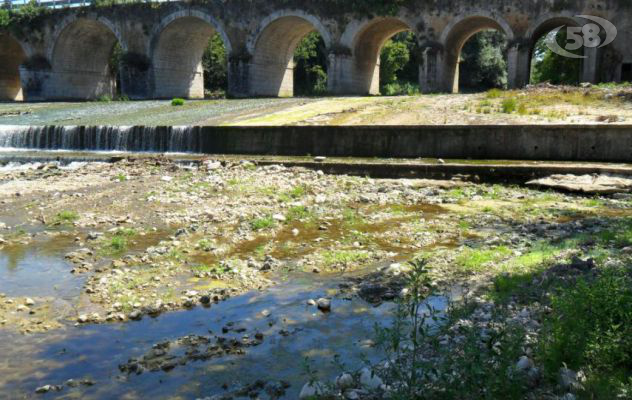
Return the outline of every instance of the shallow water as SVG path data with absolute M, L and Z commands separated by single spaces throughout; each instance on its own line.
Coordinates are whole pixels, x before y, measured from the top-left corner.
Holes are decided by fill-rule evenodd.
M 67 235 L 59 235 L 41 238 L 41 234 L 28 244 L 17 244 L 4 247 L 0 252 L 0 292 L 12 297 L 24 296 L 41 297 L 55 297 L 65 299 L 76 297 L 80 292 L 83 281 L 82 277 L 72 275 L 70 271 L 73 266 L 64 260 L 64 255 L 73 244 L 73 238 Z
M 42 396 L 48 398 L 67 396 L 71 398 L 196 398 L 224 392 L 222 385 L 227 384 L 229 390 L 259 380 L 270 381 L 287 380 L 291 385 L 285 398 L 294 399 L 308 377 L 304 375 L 305 359 L 309 359 L 321 378 L 330 379 L 341 372 L 332 366 L 335 355 L 339 355 L 349 369 L 362 367 L 362 353 L 375 362 L 379 357 L 378 351 L 365 345 L 373 336 L 375 323 L 388 323 L 392 304 L 387 303 L 375 309 L 357 297 L 352 300 L 333 299 L 331 313 L 323 313 L 306 304 L 306 299 L 322 297 L 336 286 L 339 279 L 314 278 L 313 274 L 295 276 L 289 281 L 263 292 L 252 292 L 209 307 L 165 314 L 157 318 L 121 324 L 81 326 L 43 334 L 19 336 L 0 330 L 0 351 L 3 355 L 0 365 L 0 397 L 25 398 L 32 396 L 36 387 L 46 384 L 61 384 L 68 379 L 92 378 L 97 384 L 90 387 L 69 388 Z M 256 331 L 266 335 L 262 345 L 246 349 L 246 355 L 221 357 L 208 361 L 192 362 L 168 372 L 146 372 L 140 375 L 127 375 L 119 371 L 118 365 L 133 357 L 140 357 L 156 343 L 188 335 L 217 335 L 240 338 L 246 333 L 252 338 Z M 222 327 L 231 322 L 247 330 L 242 333 L 222 333 Z M 434 307 L 441 309 L 446 307 L 446 298 L 436 297 L 428 300 Z M 281 330 L 289 331 L 289 336 L 280 335 Z

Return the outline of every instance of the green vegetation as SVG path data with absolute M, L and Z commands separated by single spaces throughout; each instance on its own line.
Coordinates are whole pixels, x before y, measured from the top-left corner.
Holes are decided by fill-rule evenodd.
M 271 217 L 273 216 L 266 216 L 264 217 L 255 219 L 250 222 L 250 226 L 253 231 L 256 231 L 263 230 L 271 228 L 275 226 L 275 220 Z
M 594 280 L 582 278 L 574 286 L 561 288 L 551 301 L 552 312 L 545 320 L 539 356 L 543 363 L 549 379 L 554 382 L 560 368 L 566 366 L 576 371 L 583 370 L 586 376 L 583 391 L 587 394 L 586 398 L 617 398 L 617 393 L 620 387 L 631 382 L 627 381 L 632 374 L 632 281 L 628 271 L 617 269 L 608 269 Z
M 326 46 L 320 34 L 316 32 L 312 32 L 303 38 L 295 50 L 294 56 L 295 66 L 294 72 L 295 90 L 295 94 L 311 96 L 327 94 L 327 66 L 328 64 Z
M 203 55 L 202 63 L 204 71 L 204 77 L 205 97 L 218 98 L 225 97 L 228 84 L 228 57 L 224 43 L 220 34 L 216 33 L 210 39 L 207 47 Z
M 312 217 L 312 214 L 308 208 L 304 206 L 293 206 L 287 211 L 285 216 L 287 221 L 304 220 Z
M 510 114 L 517 110 L 517 103 L 515 99 L 504 99 L 501 106 L 502 108 L 502 112 L 508 114 Z
M 420 93 L 420 89 L 418 83 L 418 67 L 420 60 L 418 56 L 420 53 L 417 42 L 413 33 L 409 32 L 403 32 L 396 35 L 385 43 L 382 49 L 380 57 L 380 90 L 383 95 L 391 96 L 400 95 L 415 95 Z
M 455 261 L 460 270 L 467 272 L 482 272 L 487 267 L 492 267 L 492 265 L 511 255 L 511 250 L 503 246 L 499 246 L 488 249 L 470 249 L 468 248 L 462 251 L 457 257 Z
M 232 270 L 228 265 L 224 264 L 216 264 L 210 265 L 203 264 L 199 265 L 196 265 L 192 267 L 193 272 L 214 274 L 220 276 L 226 274 Z
M 102 245 L 100 252 L 100 254 L 106 256 L 118 256 L 124 253 L 128 249 L 129 243 L 129 239 L 137 235 L 136 229 L 128 228 L 121 228 L 114 232 L 113 236 Z
M 171 104 L 173 106 L 183 106 L 185 104 L 185 100 L 181 98 L 173 98 Z
M 551 51 L 545 43 L 550 34 L 544 36 L 538 40 L 535 47 L 532 66 L 531 83 L 535 84 L 548 81 L 553 84 L 578 84 L 580 80 L 580 76 L 581 60 L 565 57 L 557 54 Z M 558 43 L 566 43 L 566 29 L 563 29 L 558 32 L 556 39 Z M 579 51 L 574 51 L 575 54 L 580 54 Z
M 343 265 L 345 266 L 350 264 L 364 261 L 368 259 L 370 255 L 368 252 L 359 250 L 336 250 L 334 251 L 327 251 L 323 253 L 323 260 L 325 265 L 329 267 L 336 265 Z
M 74 222 L 79 219 L 79 216 L 77 212 L 65 210 L 58 213 L 55 217 L 53 224 L 59 225 L 60 224 L 70 224 Z
M 462 67 L 460 70 L 459 83 L 461 87 L 467 90 L 478 90 L 486 88 L 505 88 L 507 85 L 508 73 L 505 50 L 507 46 L 505 35 L 501 32 L 494 30 L 486 30 L 478 33 L 468 40 L 461 51 Z

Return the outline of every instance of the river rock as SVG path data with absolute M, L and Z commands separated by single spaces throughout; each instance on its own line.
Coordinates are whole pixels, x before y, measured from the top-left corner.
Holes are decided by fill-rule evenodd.
M 328 299 L 325 298 L 321 298 L 317 300 L 317 305 L 318 309 L 324 312 L 327 312 L 331 311 L 331 301 Z
M 533 367 L 534 366 L 533 362 L 530 358 L 526 356 L 521 356 L 516 365 L 516 369 L 520 371 L 525 371 Z
M 325 392 L 323 386 L 320 382 L 316 381 L 314 382 L 309 382 L 304 385 L 300 392 L 299 396 L 299 400 L 303 399 L 310 399 L 316 396 L 321 395 Z
M 360 382 L 361 386 L 368 388 L 373 390 L 379 388 L 383 383 L 381 379 L 376 375 L 371 372 L 368 368 L 364 368 L 361 372 L 360 377 Z
M 344 373 L 342 374 L 336 378 L 336 386 L 342 391 L 353 388 L 355 386 L 355 382 L 353 376 L 348 373 Z
M 544 188 L 551 188 L 565 191 L 576 192 L 591 194 L 610 194 L 624 192 L 630 192 L 632 189 L 632 179 L 623 176 L 607 175 L 576 175 L 569 174 L 565 175 L 552 175 L 548 177 L 527 182 L 528 186 Z
M 142 317 L 142 313 L 140 312 L 141 311 L 135 310 L 131 312 L 130 312 L 128 316 L 129 319 L 134 320 L 140 320 Z

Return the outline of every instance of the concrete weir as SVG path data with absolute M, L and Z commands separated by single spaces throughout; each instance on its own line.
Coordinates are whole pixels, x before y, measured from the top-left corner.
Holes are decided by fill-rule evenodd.
M 0 151 L 4 148 L 42 150 L 166 152 L 209 154 L 234 154 L 255 155 L 356 157 L 469 159 L 632 162 L 632 126 L 624 125 L 521 125 L 479 126 L 292 126 L 270 127 L 114 127 L 0 126 Z

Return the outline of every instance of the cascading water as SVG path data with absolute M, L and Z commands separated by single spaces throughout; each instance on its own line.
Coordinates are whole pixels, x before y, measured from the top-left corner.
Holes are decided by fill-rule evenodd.
M 84 151 L 154 152 L 195 153 L 202 152 L 204 146 L 201 129 L 195 127 L 144 127 L 140 126 L 130 127 L 94 126 L 90 127 L 80 126 L 0 126 L 0 151 L 17 149 L 28 150 L 59 150 Z

